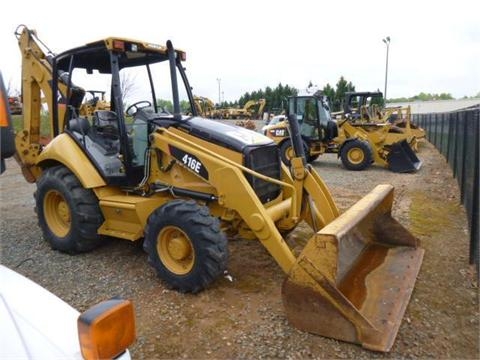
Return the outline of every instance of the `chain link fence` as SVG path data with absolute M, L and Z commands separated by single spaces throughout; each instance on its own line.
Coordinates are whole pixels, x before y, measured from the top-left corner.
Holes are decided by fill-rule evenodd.
M 413 122 L 425 129 L 429 141 L 444 155 L 452 170 L 454 176 L 458 182 L 461 194 L 461 201 L 466 209 L 470 230 L 470 264 L 476 264 L 477 275 L 480 279 L 479 262 L 479 168 L 480 160 L 479 156 L 480 140 L 480 106 L 445 113 L 413 114 Z

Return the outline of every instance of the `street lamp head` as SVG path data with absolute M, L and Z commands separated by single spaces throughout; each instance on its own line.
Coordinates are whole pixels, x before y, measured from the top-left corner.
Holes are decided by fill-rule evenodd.
M 390 42 L 390 38 L 388 35 L 386 38 L 382 39 L 383 42 L 388 45 Z

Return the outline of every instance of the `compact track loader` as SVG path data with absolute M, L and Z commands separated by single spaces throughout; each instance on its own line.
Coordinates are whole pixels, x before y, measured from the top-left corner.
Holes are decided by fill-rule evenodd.
M 178 291 L 195 293 L 204 289 L 226 271 L 228 256 L 227 234 L 236 234 L 246 239 L 258 239 L 286 274 L 283 296 L 287 316 L 294 325 L 306 331 L 357 343 L 374 350 L 387 351 L 391 348 L 410 297 L 424 253 L 413 236 L 391 217 L 393 187 L 382 184 L 341 216 L 323 180 L 305 161 L 298 125 L 292 116 L 291 121 L 294 155 L 288 168 L 280 160 L 278 146 L 269 138 L 250 130 L 197 117 L 192 93 L 182 63 L 186 56 L 185 52 L 174 48 L 170 41 L 164 46 L 148 42 L 119 38 L 108 38 L 54 55 L 44 48 L 33 30 L 20 26 L 16 32 L 21 52 L 24 107 L 24 129 L 16 135 L 16 156 L 28 181 L 37 183 L 35 198 L 39 224 L 45 238 L 54 249 L 73 254 L 90 250 L 100 244 L 106 235 L 131 241 L 142 240 L 149 262 L 163 281 Z M 89 77 L 104 80 L 110 94 L 111 111 L 95 111 L 91 119 L 77 115 L 84 93 L 81 84 L 86 86 Z M 303 220 L 316 232 L 297 258 L 281 235 L 294 229 Z M 132 104 L 124 111 L 120 76 L 135 70 L 138 91 L 125 101 Z M 41 141 L 40 107 L 42 94 L 48 100 L 50 141 Z M 171 99 L 173 113 L 159 106 L 158 98 Z
M 404 134 L 392 134 L 390 123 L 383 126 L 375 124 L 374 130 L 363 124 L 357 124 L 346 119 L 336 121 L 332 120 L 326 98 L 320 91 L 314 94 L 294 96 L 288 98 L 288 113 L 300 123 L 300 132 L 304 149 L 309 163 L 324 153 L 337 153 L 346 169 L 351 170 L 363 170 L 367 168 L 373 163 L 383 166 L 394 172 L 410 172 L 417 171 L 422 164 L 407 141 Z M 282 160 L 288 165 L 294 155 L 288 122 L 282 122 L 267 129 L 266 135 L 275 141 L 279 146 L 281 152 Z

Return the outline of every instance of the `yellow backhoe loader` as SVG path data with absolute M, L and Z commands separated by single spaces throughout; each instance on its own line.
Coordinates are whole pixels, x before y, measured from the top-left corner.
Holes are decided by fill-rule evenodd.
M 266 104 L 266 99 L 261 99 L 257 100 L 248 100 L 242 108 L 230 108 L 218 109 L 221 118 L 226 119 L 259 119 L 263 114 L 263 110 Z M 257 108 L 255 112 L 255 107 Z
M 194 105 L 197 111 L 197 115 L 205 118 L 223 118 L 224 109 L 220 109 L 215 107 L 213 101 L 206 97 L 198 96 L 194 95 L 193 97 L 194 101 Z
M 212 118 L 214 117 L 215 105 L 212 100 L 208 98 L 200 96 L 194 96 L 194 105 L 196 109 L 198 115 L 204 117 L 208 118 Z
M 298 125 L 292 116 L 290 123 L 295 154 L 289 168 L 281 163 L 277 145 L 269 138 L 250 130 L 197 117 L 192 93 L 184 69 L 185 52 L 174 48 L 169 40 L 165 46 L 149 42 L 113 37 L 90 43 L 55 55 L 43 50 L 35 32 L 21 25 L 16 32 L 21 52 L 24 107 L 24 129 L 16 135 L 16 156 L 28 181 L 36 183 L 35 201 L 40 226 L 45 238 L 54 249 L 69 253 L 88 251 L 100 244 L 105 235 L 132 241 L 144 239 L 143 246 L 149 262 L 163 281 L 178 291 L 195 293 L 204 289 L 225 272 L 228 260 L 227 233 L 260 241 L 286 274 L 282 294 L 288 319 L 301 330 L 360 344 L 371 350 L 388 351 L 393 343 L 421 266 L 424 251 L 417 240 L 391 216 L 393 189 L 391 185 L 380 185 L 341 216 L 328 189 L 318 174 L 305 162 Z M 111 111 L 95 111 L 92 121 L 77 115 L 87 77 L 110 77 Z M 281 235 L 296 228 L 304 220 L 316 232 L 297 257 Z M 137 87 L 150 92 L 138 91 L 136 95 L 150 98 L 128 98 L 129 107 L 124 111 L 120 83 L 121 73 L 135 71 Z M 48 144 L 40 144 L 39 135 L 41 92 L 48 100 L 52 138 Z M 157 106 L 156 96 L 169 97 L 173 104 L 173 114 Z M 190 103 L 190 108 L 182 113 L 180 104 Z
M 89 95 L 89 98 L 86 97 L 82 103 L 79 110 L 79 115 L 84 117 L 88 117 L 93 116 L 94 112 L 100 110 L 110 110 L 110 104 L 105 98 L 105 91 L 91 90 L 87 90 L 85 95 Z
M 391 126 L 382 126 L 373 131 L 344 119 L 335 121 L 331 119 L 329 108 L 326 98 L 320 91 L 319 93 L 288 97 L 288 114 L 296 118 L 300 125 L 300 132 L 304 149 L 309 163 L 324 153 L 337 153 L 346 169 L 353 170 L 363 170 L 367 168 L 373 163 L 386 167 L 395 172 L 410 172 L 417 171 L 422 164 L 408 143 L 404 138 L 392 138 Z M 268 127 L 265 134 L 272 139 L 279 145 L 282 161 L 288 165 L 294 154 L 291 137 L 289 122 L 281 122 L 276 125 Z

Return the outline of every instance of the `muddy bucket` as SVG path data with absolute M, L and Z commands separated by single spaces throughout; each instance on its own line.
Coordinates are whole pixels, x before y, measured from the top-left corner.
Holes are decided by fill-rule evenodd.
M 422 165 L 422 163 L 418 158 L 415 153 L 406 140 L 402 140 L 391 145 L 390 151 L 387 156 L 387 160 L 388 166 L 391 171 L 400 173 L 407 172 L 411 172 L 419 170 Z
M 389 351 L 393 344 L 412 292 L 423 258 L 424 250 L 418 247 L 418 240 L 391 216 L 391 210 L 393 199 L 393 187 L 389 185 L 379 185 L 350 209 L 317 233 L 311 238 L 296 261 L 283 284 L 282 297 L 287 317 L 291 324 L 301 330 L 344 341 L 361 344 L 365 348 L 377 351 Z

